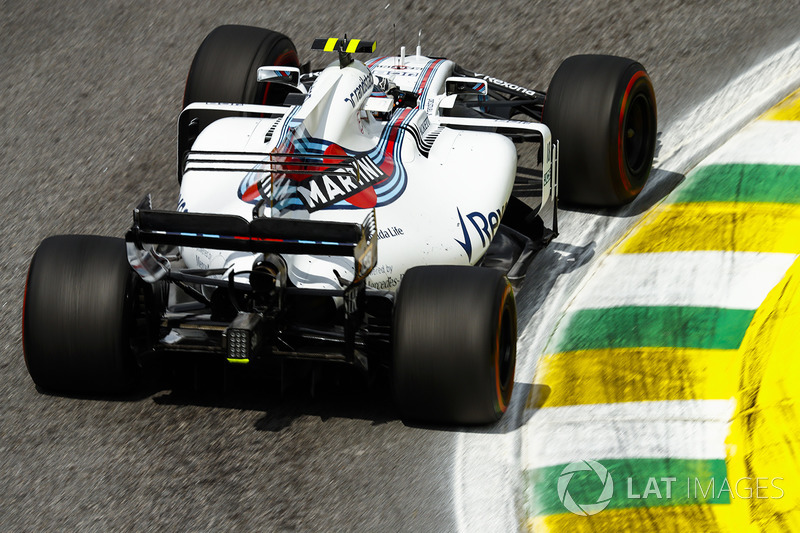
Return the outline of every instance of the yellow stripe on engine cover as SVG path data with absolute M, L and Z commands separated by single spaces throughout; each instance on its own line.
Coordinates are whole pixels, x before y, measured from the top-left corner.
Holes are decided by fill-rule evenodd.
M 329 38 L 323 50 L 329 52 L 335 51 L 335 47 L 339 39 L 335 38 Z

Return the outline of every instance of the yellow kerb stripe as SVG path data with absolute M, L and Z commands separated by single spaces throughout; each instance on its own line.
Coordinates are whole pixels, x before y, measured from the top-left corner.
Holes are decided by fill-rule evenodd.
M 530 518 L 526 524 L 528 531 L 543 532 L 592 532 L 603 533 L 613 531 L 638 531 L 661 532 L 690 531 L 723 531 L 747 533 L 759 530 L 749 524 L 746 505 L 688 505 L 683 506 L 648 507 L 624 509 L 607 509 L 597 514 L 588 517 L 575 515 L 570 513 Z
M 707 350 L 699 349 L 650 347 L 646 348 L 613 348 L 597 350 L 585 350 L 548 355 L 541 358 L 526 408 L 554 407 L 587 404 L 600 404 L 628 402 L 710 399 L 729 399 L 735 396 L 738 383 L 735 372 L 738 359 L 737 350 Z
M 324 51 L 326 51 L 330 52 L 335 50 L 335 47 L 338 40 L 337 38 L 329 38 L 324 48 Z
M 760 118 L 764 120 L 785 121 L 800 121 L 800 90 L 797 90 L 776 106 L 771 109 Z
M 355 53 L 359 43 L 360 43 L 360 39 L 354 39 L 350 41 L 349 42 L 346 51 L 348 53 Z
M 638 228 L 614 251 L 618 253 L 637 253 L 709 250 L 769 252 L 782 253 L 800 253 L 800 206 L 788 204 L 707 202 L 686 204 L 666 204 L 652 211 Z
M 752 521 L 764 525 L 764 531 L 787 531 L 800 529 L 800 480 L 797 475 L 800 469 L 800 356 L 800 264 L 798 259 L 781 282 L 775 287 L 758 310 L 740 348 L 741 364 L 737 377 L 741 383 L 737 406 L 727 443 L 729 451 L 728 464 L 729 477 L 762 479 L 760 485 L 776 483 L 783 491 L 782 496 L 767 499 L 755 498 L 745 500 Z

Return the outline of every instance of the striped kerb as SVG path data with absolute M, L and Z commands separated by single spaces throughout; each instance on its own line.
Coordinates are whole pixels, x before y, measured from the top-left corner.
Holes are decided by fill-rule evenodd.
M 527 528 L 544 531 L 646 531 L 709 530 L 743 531 L 760 524 L 800 525 L 799 510 L 800 494 L 800 482 L 782 481 L 785 491 L 774 488 L 771 476 L 795 476 L 800 454 L 800 397 L 794 376 L 800 375 L 795 332 L 800 313 L 792 310 L 787 298 L 800 303 L 795 282 L 786 274 L 800 252 L 800 123 L 800 100 L 800 90 L 708 157 L 664 202 L 651 210 L 625 239 L 595 264 L 573 299 L 539 363 L 525 410 L 529 421 L 523 429 L 523 460 Z M 614 491 L 606 509 L 589 517 L 571 514 L 562 502 L 557 485 L 567 464 L 585 460 L 601 462 L 613 479 Z M 593 471 L 578 471 L 569 476 L 568 493 L 576 503 L 595 503 L 604 486 Z M 766 499 L 751 495 L 765 482 L 754 481 L 759 476 L 767 477 Z M 796 279 L 799 265 L 792 267 Z

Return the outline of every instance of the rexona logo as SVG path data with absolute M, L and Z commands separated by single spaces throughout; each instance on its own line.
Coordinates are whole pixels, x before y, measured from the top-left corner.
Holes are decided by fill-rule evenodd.
M 565 508 L 576 515 L 589 516 L 599 513 L 608 506 L 613 495 L 613 480 L 607 469 L 597 462 L 592 460 L 586 460 L 568 464 L 560 474 L 557 484 L 558 497 Z M 575 473 L 580 471 L 592 471 L 599 479 L 602 485 L 602 489 L 598 495 L 596 501 L 591 502 L 576 502 L 569 493 L 568 486 Z
M 531 96 L 535 96 L 536 92 L 532 90 L 513 84 L 507 82 L 503 80 L 486 75 L 480 74 L 475 74 L 478 76 L 487 81 L 491 83 L 526 95 Z

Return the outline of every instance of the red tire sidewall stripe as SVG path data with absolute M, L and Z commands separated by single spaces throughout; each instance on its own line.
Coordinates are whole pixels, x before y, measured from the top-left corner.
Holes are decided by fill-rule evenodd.
M 626 109 L 629 97 L 634 85 L 638 80 L 647 76 L 646 71 L 640 70 L 633 75 L 629 81 L 622 99 L 620 111 L 618 133 L 618 160 L 620 175 L 624 189 L 630 193 L 635 193 L 628 178 L 623 149 L 624 133 L 623 128 Z

